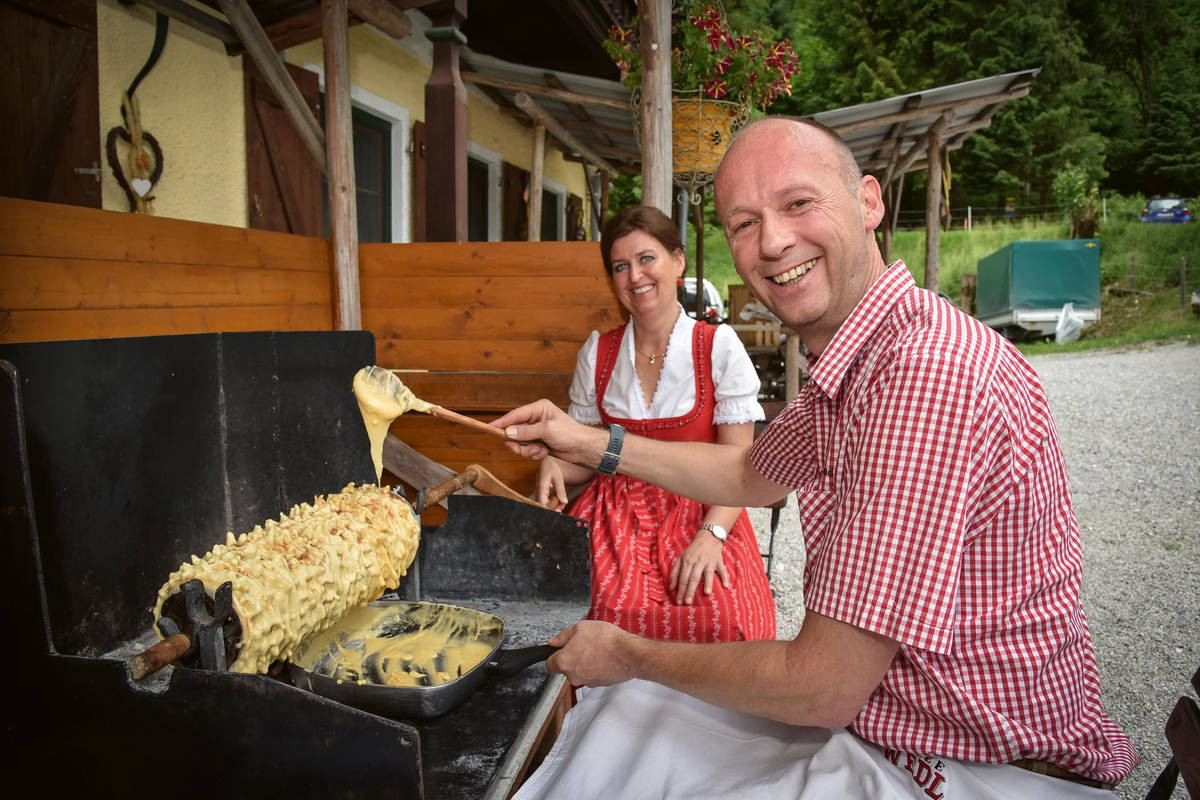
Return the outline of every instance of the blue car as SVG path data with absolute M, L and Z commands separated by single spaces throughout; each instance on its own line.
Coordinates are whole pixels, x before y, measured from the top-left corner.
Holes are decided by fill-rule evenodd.
M 1183 223 L 1191 221 L 1191 216 L 1184 198 L 1178 197 L 1151 198 L 1140 216 L 1141 222 Z

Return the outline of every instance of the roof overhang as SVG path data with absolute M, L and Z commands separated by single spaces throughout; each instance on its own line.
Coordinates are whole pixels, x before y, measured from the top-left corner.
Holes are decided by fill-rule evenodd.
M 906 172 L 926 169 L 928 165 L 925 157 L 931 131 L 939 136 L 943 150 L 957 150 L 971 134 L 989 126 L 996 113 L 1008 102 L 1026 95 L 1041 68 L 1033 68 L 939 87 L 881 100 L 812 114 L 810 118 L 828 126 L 838 133 L 851 149 L 864 172 L 882 175 L 881 183 L 884 188 Z

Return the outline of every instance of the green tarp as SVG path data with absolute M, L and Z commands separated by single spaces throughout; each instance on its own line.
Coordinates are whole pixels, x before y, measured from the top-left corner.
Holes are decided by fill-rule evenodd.
M 979 260 L 976 293 L 977 316 L 981 319 L 1018 309 L 1059 308 L 1072 301 L 1076 308 L 1098 308 L 1100 304 L 1100 248 L 1098 239 L 1077 239 L 1073 240 L 1027 241 L 1014 242 Z

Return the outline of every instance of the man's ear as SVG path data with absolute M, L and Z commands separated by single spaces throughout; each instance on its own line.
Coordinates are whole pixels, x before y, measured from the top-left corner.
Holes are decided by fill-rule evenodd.
M 876 178 L 871 175 L 864 175 L 859 184 L 858 198 L 863 216 L 865 226 L 867 230 L 875 230 L 883 220 L 885 209 L 882 199 L 881 188 Z

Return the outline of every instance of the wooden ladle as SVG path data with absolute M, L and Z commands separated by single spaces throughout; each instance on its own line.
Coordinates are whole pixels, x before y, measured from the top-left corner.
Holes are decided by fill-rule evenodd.
M 365 379 L 376 384 L 385 394 L 394 400 L 403 413 L 409 410 L 423 412 L 442 419 L 448 420 L 503 439 L 508 439 L 503 429 L 449 410 L 416 397 L 410 389 L 404 385 L 392 371 L 374 365 L 364 368 L 362 372 Z

